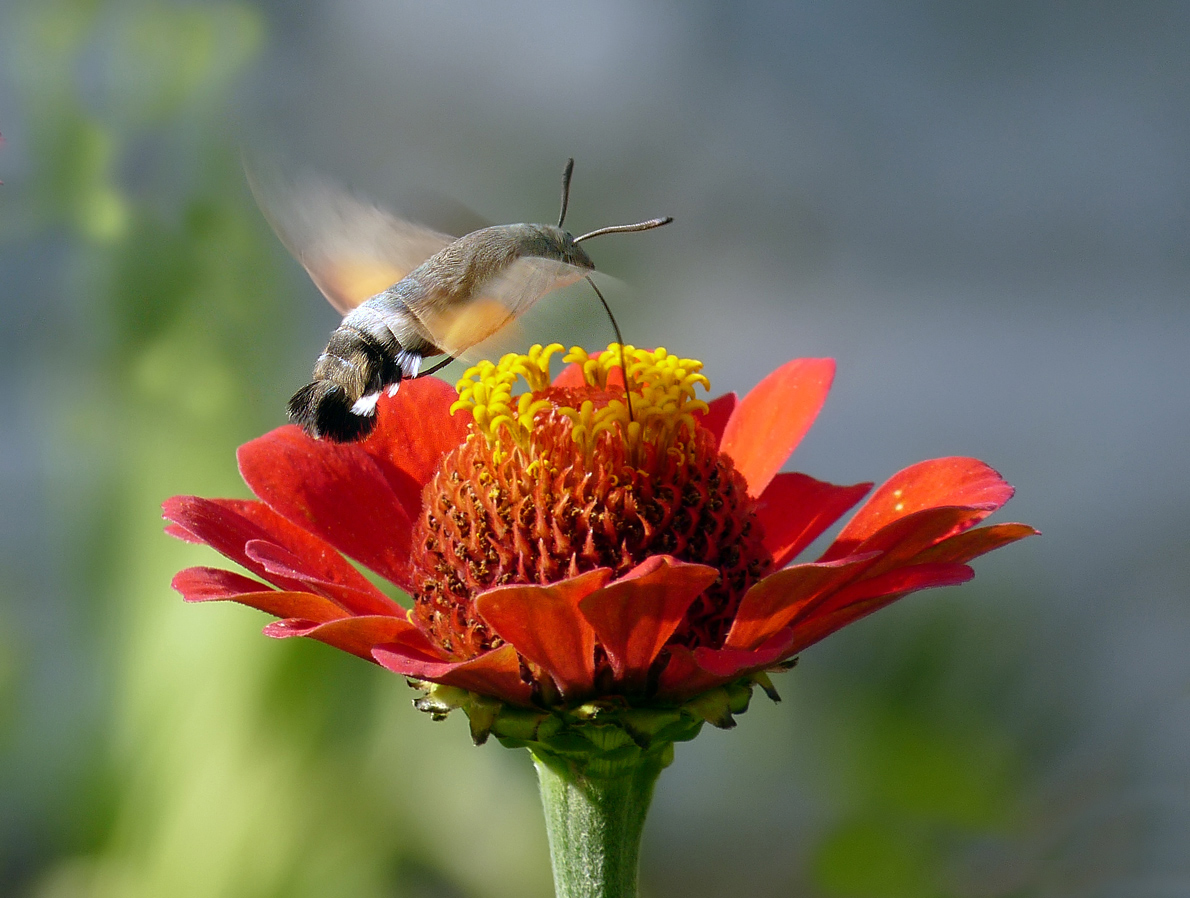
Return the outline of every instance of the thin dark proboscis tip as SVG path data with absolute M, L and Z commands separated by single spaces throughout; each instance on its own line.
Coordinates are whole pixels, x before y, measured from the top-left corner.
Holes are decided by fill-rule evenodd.
M 631 383 L 624 353 L 624 343 L 619 326 L 606 300 L 590 275 L 586 275 L 585 279 L 596 293 L 611 322 L 619 347 L 621 369 L 625 383 L 625 397 L 630 422 L 634 420 L 634 416 L 631 397 Z

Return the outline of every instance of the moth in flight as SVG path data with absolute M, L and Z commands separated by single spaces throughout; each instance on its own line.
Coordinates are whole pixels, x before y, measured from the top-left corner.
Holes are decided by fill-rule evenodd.
M 296 392 L 288 404 L 289 417 L 311 436 L 349 443 L 365 438 L 375 427 L 377 401 L 385 388 L 394 394 L 403 379 L 430 373 L 509 324 L 548 293 L 588 276 L 595 266 L 580 243 L 597 236 L 652 229 L 672 222 L 672 216 L 599 229 L 575 237 L 564 229 L 573 163 L 570 159 L 563 173 L 561 212 L 557 225 L 520 223 L 486 227 L 456 238 L 410 223 L 321 182 L 283 187 L 251 179 L 254 194 L 278 236 L 343 318 L 315 363 L 311 382 Z M 430 370 L 421 372 L 424 359 L 444 355 L 448 358 Z

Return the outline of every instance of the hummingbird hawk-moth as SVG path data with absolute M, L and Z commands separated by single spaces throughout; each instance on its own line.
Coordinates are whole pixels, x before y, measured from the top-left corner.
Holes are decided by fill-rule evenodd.
M 341 443 L 364 439 L 376 425 L 376 405 L 383 390 L 395 393 L 402 380 L 430 373 L 514 321 L 547 293 L 585 278 L 596 267 L 580 243 L 604 234 L 646 230 L 670 223 L 671 217 L 601 228 L 576 237 L 564 229 L 574 159 L 570 159 L 563 173 L 561 213 L 557 225 L 521 223 L 485 227 L 456 238 L 407 222 L 319 181 L 286 188 L 253 182 L 254 193 L 277 234 L 343 319 L 314 365 L 312 382 L 297 391 L 288 404 L 289 417 L 311 435 Z M 424 359 L 443 354 L 448 358 L 430 371 L 420 371 Z

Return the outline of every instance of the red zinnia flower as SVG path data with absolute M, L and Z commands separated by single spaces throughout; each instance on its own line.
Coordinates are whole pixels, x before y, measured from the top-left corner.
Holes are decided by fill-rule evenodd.
M 795 359 L 768 376 L 740 402 L 733 393 L 706 403 L 694 399 L 694 385 L 708 386 L 697 361 L 625 347 L 633 393 L 627 408 L 618 350 L 591 357 L 572 349 L 569 368 L 551 382 L 547 366 L 556 346 L 473 368 L 457 394 L 439 379 L 417 379 L 379 403 L 377 429 L 364 443 L 338 444 L 311 439 L 295 426 L 284 426 L 240 447 L 240 472 L 260 501 L 174 497 L 163 506 L 170 534 L 210 545 L 260 579 L 206 566 L 182 570 L 172 582 L 187 601 L 235 600 L 281 618 L 264 629 L 271 637 L 311 636 L 411 677 L 526 707 L 571 708 L 594 698 L 671 708 L 703 693 L 771 670 L 832 632 L 914 591 L 967 581 L 973 557 L 1037 532 L 1023 523 L 974 527 L 1008 500 L 1014 491 L 994 470 L 976 459 L 955 457 L 922 462 L 897 473 L 864 504 L 817 561 L 790 562 L 867 493 L 872 485 L 836 486 L 799 473 L 777 473 L 818 414 L 834 374 L 833 360 Z M 347 560 L 348 556 L 412 595 L 411 610 L 394 603 Z M 519 374 L 529 391 L 513 398 L 511 385 Z

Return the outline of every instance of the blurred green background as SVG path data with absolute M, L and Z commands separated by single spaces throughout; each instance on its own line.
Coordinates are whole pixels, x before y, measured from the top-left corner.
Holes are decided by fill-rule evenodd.
M 245 187 L 239 156 L 245 146 L 319 170 L 386 204 L 440 215 L 498 221 L 551 220 L 564 158 L 578 158 L 569 221 L 575 230 L 670 213 L 675 225 L 649 236 L 610 238 L 593 252 L 628 340 L 704 358 L 716 393 L 747 388 L 794 355 L 836 356 L 841 366 L 832 397 L 795 466 L 836 483 L 883 478 L 919 458 L 965 453 L 986 459 L 1019 488 L 1002 520 L 1028 520 L 1046 535 L 979 561 L 974 584 L 914 597 L 812 649 L 778 684 L 784 703 L 758 701 L 736 729 L 682 745 L 659 787 L 644 844 L 644 894 L 920 898 L 1190 895 L 1190 479 L 1185 476 L 1190 433 L 1190 215 L 1190 14 L 1184 4 L 1047 6 L 1030 4 L 400 4 L 370 0 L 192 3 L 133 0 L 11 0 L 0 8 L 0 478 L 0 894 L 16 896 L 548 896 L 550 884 L 543 826 L 527 755 L 470 744 L 462 718 L 435 725 L 413 710 L 401 679 L 323 646 L 262 638 L 263 617 L 239 606 L 185 607 L 167 585 L 174 571 L 213 556 L 162 536 L 158 504 L 170 494 L 247 495 L 235 472 L 234 447 L 283 421 L 284 400 L 304 379 L 336 317 L 270 234 Z M 597 346 L 611 337 L 597 306 L 582 292 L 552 298 L 527 337 Z

